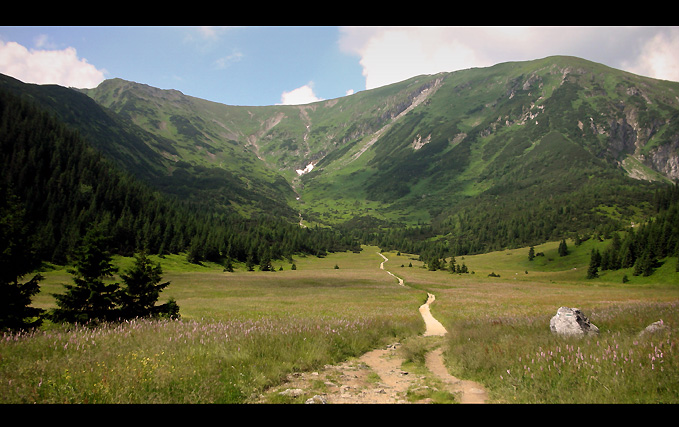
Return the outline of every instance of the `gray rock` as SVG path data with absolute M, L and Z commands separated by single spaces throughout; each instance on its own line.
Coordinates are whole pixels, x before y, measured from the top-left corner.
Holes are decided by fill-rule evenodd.
M 660 320 L 655 322 L 646 327 L 644 330 L 639 333 L 639 336 L 641 336 L 654 333 L 665 328 L 666 326 L 663 321 L 662 319 Z
M 287 389 L 281 392 L 278 393 L 281 395 L 295 397 L 302 395 L 304 392 L 304 390 L 296 388 L 297 389 Z
M 306 404 L 325 404 L 327 403 L 326 399 L 322 396 L 318 395 L 314 395 L 313 397 L 306 400 L 305 403 Z
M 599 333 L 599 328 L 592 324 L 589 320 L 578 308 L 560 307 L 555 316 L 552 317 L 550 321 L 550 329 L 555 333 L 568 336 L 581 336 Z

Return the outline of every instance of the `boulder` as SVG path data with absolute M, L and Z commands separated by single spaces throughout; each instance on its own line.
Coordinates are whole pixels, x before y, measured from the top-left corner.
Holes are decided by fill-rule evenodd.
M 556 315 L 551 318 L 550 323 L 550 329 L 555 333 L 568 336 L 581 336 L 599 333 L 599 328 L 592 324 L 589 320 L 578 308 L 560 307 L 557 311 Z
M 653 323 L 648 326 L 642 331 L 639 334 L 640 337 L 645 335 L 654 333 L 665 328 L 665 325 L 662 319 Z
M 306 400 L 305 403 L 306 404 L 326 404 L 327 402 L 327 400 L 322 396 L 318 395 L 314 395 L 313 397 Z

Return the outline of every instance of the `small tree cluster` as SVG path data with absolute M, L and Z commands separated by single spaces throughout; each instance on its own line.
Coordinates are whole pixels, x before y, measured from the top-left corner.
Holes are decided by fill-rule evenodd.
M 160 316 L 179 317 L 179 308 L 175 301 L 171 299 L 165 304 L 156 306 L 160 291 L 167 286 L 170 282 L 161 283 L 162 270 L 159 264 L 154 265 L 143 251 L 135 256 L 135 264 L 126 272 L 120 275 L 124 285 L 111 281 L 118 269 L 111 263 L 111 256 L 107 249 L 107 238 L 100 227 L 94 227 L 87 232 L 73 262 L 73 268 L 69 270 L 73 277 L 74 284 L 65 284 L 66 294 L 54 294 L 58 307 L 50 312 L 51 320 L 71 323 L 80 322 L 113 321 L 138 317 L 149 317 Z

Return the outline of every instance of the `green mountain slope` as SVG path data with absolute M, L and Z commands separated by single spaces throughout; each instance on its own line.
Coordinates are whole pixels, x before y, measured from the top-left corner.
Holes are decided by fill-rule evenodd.
M 603 227 L 620 227 L 645 216 L 656 186 L 679 178 L 679 83 L 644 78 L 574 57 L 551 57 L 533 61 L 505 63 L 496 66 L 423 76 L 341 98 L 297 106 L 229 106 L 118 79 L 108 80 L 95 89 L 77 91 L 53 88 L 54 94 L 34 96 L 47 103 L 66 104 L 71 115 L 60 113 L 84 133 L 97 136 L 95 145 L 133 172 L 143 175 L 160 189 L 184 198 L 201 200 L 217 208 L 249 215 L 259 212 L 279 212 L 281 217 L 297 222 L 299 213 L 306 223 L 369 232 L 381 227 L 391 230 L 380 237 L 386 245 L 436 237 L 449 248 L 470 252 L 533 242 Z M 100 107 L 95 119 L 95 108 L 83 99 L 88 97 Z
M 648 203 L 651 188 L 644 181 L 679 179 L 679 128 L 677 124 L 679 84 L 645 78 L 573 57 L 548 57 L 540 60 L 499 64 L 492 67 L 425 76 L 341 98 L 304 105 L 256 107 L 226 106 L 122 81 L 109 81 L 87 93 L 102 104 L 134 121 L 148 131 L 181 144 L 212 146 L 211 155 L 195 155 L 188 146 L 177 159 L 207 166 L 211 158 L 237 175 L 244 161 L 239 156 L 253 154 L 268 168 L 288 180 L 301 200 L 286 200 L 310 224 L 359 227 L 363 224 L 435 224 L 439 234 L 478 233 L 478 227 L 465 231 L 447 226 L 471 215 L 486 217 L 499 206 L 519 216 L 530 205 L 534 217 L 544 216 L 558 202 L 558 208 L 575 214 L 559 220 L 553 229 L 524 233 L 532 239 L 590 227 L 601 218 L 599 206 L 619 206 L 628 221 L 640 211 L 626 207 Z M 219 154 L 228 147 L 228 156 Z
M 311 199 L 342 199 L 333 190 L 348 195 L 364 193 L 367 199 L 388 204 L 389 209 L 383 210 L 417 218 L 417 213 L 427 212 L 432 219 L 451 211 L 464 199 L 485 195 L 506 196 L 534 185 L 535 196 L 563 194 L 582 185 L 582 177 L 598 173 L 597 180 L 618 179 L 625 174 L 624 165 L 632 158 L 647 171 L 655 171 L 668 178 L 678 179 L 679 135 L 677 124 L 679 84 L 642 78 L 574 58 L 559 58 L 522 63 L 507 63 L 484 69 L 476 69 L 440 75 L 440 87 L 423 102 L 391 125 L 358 160 L 351 151 L 333 163 L 356 164 L 333 170 L 332 165 L 319 164 L 313 175 L 304 180 Z M 561 135 L 566 147 L 552 143 L 540 148 L 543 138 L 554 133 Z M 544 186 L 556 179 L 564 185 L 548 188 Z M 342 185 L 331 185 L 336 181 L 342 181 Z
M 141 116 L 125 113 L 134 110 L 135 102 L 128 102 L 121 114 L 103 106 L 79 91 L 54 85 L 37 85 L 27 84 L 0 74 L 0 88 L 28 97 L 55 114 L 60 121 L 78 130 L 89 143 L 132 174 L 166 193 L 194 202 L 201 203 L 228 214 L 236 213 L 246 215 L 264 212 L 276 214 L 293 219 L 298 213 L 290 209 L 289 202 L 294 199 L 294 193 L 288 183 L 277 173 L 262 165 L 255 155 L 230 149 L 228 141 L 218 140 L 218 146 L 215 150 L 197 135 L 201 132 L 192 127 L 186 118 L 178 114 L 172 115 L 170 108 L 173 91 L 163 91 L 140 85 L 152 92 L 162 93 L 166 100 L 148 109 L 141 104 L 139 108 L 146 108 L 145 120 L 152 121 L 156 115 L 169 114 L 179 131 L 174 133 L 160 132 L 150 132 L 136 122 Z M 219 163 L 211 151 L 231 159 L 230 169 Z M 145 97 L 141 91 L 128 93 L 126 97 Z

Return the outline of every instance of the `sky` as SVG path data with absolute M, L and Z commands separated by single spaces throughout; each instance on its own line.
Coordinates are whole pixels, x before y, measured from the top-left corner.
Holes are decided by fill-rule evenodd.
M 337 98 L 404 80 L 417 75 L 491 66 L 501 62 L 533 60 L 555 55 L 575 56 L 648 77 L 679 82 L 679 27 L 620 27 L 612 26 L 520 27 L 472 26 L 427 27 L 245 26 L 241 27 L 83 26 L 0 26 L 0 72 L 27 83 L 52 84 L 80 88 L 94 88 L 105 79 L 120 78 L 164 89 L 176 89 L 187 95 L 225 104 L 251 106 L 306 103 Z

